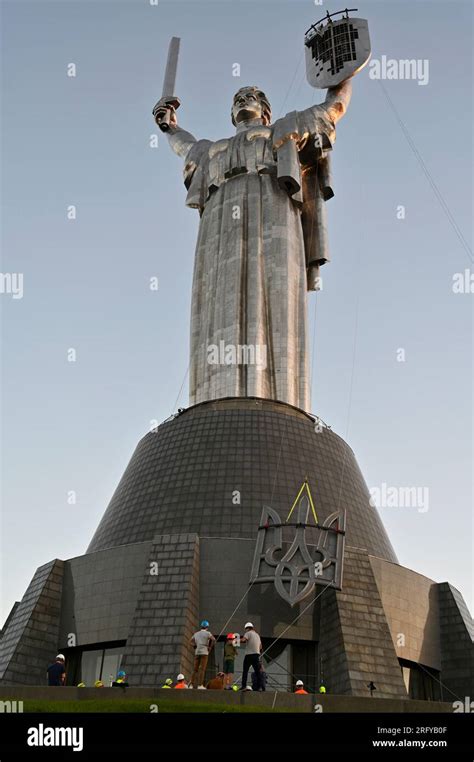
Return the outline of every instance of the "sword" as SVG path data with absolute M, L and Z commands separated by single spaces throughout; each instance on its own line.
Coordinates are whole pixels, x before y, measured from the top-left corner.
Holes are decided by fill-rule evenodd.
M 180 101 L 174 94 L 176 79 L 178 59 L 180 44 L 180 38 L 176 37 L 172 37 L 169 44 L 168 54 L 163 85 L 162 96 L 156 105 L 153 110 L 153 115 L 157 124 L 161 130 L 165 132 L 169 130 L 170 126 L 170 108 L 178 109 Z

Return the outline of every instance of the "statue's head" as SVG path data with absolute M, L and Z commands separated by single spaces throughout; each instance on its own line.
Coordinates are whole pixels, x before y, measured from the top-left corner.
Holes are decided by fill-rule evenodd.
M 235 126 L 240 122 L 252 119 L 262 118 L 264 124 L 270 124 L 271 120 L 271 106 L 264 92 L 254 86 L 248 86 L 239 89 L 235 95 L 233 101 L 231 114 L 232 122 Z

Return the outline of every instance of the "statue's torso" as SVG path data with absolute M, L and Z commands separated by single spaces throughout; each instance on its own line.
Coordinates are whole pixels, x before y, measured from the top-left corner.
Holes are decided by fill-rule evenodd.
M 266 173 L 276 170 L 276 159 L 274 155 L 272 143 L 272 128 L 263 126 L 250 127 L 238 133 L 233 137 L 217 141 L 209 147 L 209 171 L 210 187 L 219 188 L 225 181 L 239 174 L 246 173 Z
M 286 170 L 274 146 L 274 126 L 250 125 L 229 138 L 198 146 L 187 160 L 200 162 L 187 197 L 203 209 L 196 253 L 193 288 L 190 379 L 190 396 L 192 404 L 225 396 L 251 396 L 281 399 L 304 409 L 309 409 L 309 392 L 306 347 L 306 276 L 304 242 L 300 210 L 285 187 L 280 185 L 278 172 Z M 220 347 L 220 342 L 235 347 L 242 345 L 250 346 L 266 355 L 263 363 L 210 363 L 208 357 L 209 347 Z M 295 153 L 295 162 L 289 168 L 298 178 L 300 169 L 294 141 L 287 143 Z

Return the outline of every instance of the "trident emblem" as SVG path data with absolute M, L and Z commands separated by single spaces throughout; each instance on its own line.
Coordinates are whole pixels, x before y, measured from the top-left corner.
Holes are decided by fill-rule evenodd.
M 316 584 L 328 585 L 341 589 L 343 546 L 345 531 L 345 514 L 333 514 L 327 518 L 323 525 L 319 524 L 308 482 L 305 478 L 284 524 L 275 510 L 267 506 L 263 507 L 257 538 L 250 579 L 250 583 L 274 582 L 275 588 L 279 595 L 293 607 L 313 592 Z M 283 556 L 283 528 L 295 527 L 293 540 Z M 308 546 L 306 536 L 306 527 L 312 528 L 319 537 L 316 545 Z M 310 509 L 314 522 L 310 523 Z
M 316 579 L 315 564 L 306 544 L 305 533 L 310 507 L 308 496 L 304 495 L 300 500 L 297 511 L 297 525 L 294 539 L 289 549 L 278 564 L 275 571 L 275 587 L 281 597 L 293 606 L 304 598 L 314 589 Z

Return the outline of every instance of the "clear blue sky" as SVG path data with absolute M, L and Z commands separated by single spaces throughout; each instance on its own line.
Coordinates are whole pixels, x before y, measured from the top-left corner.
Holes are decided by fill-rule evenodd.
M 311 1 L 194 2 L 134 0 L 31 2 L 3 2 L 2 272 L 24 272 L 24 299 L 0 296 L 3 312 L 2 388 L 3 392 L 2 622 L 14 601 L 21 598 L 36 568 L 54 557 L 65 559 L 83 554 L 136 444 L 154 419 L 161 421 L 187 402 L 187 379 L 179 397 L 188 362 L 188 325 L 197 213 L 185 207 L 180 162 L 161 135 L 158 149 L 149 148 L 149 136 L 156 131 L 150 112 L 159 95 L 170 36 L 182 36 L 177 92 L 182 101 L 178 120 L 198 137 L 217 139 L 233 134 L 229 116 L 232 94 L 244 84 L 259 84 L 271 99 L 274 116 L 321 101 L 325 95 L 306 84 L 302 63 L 304 30 L 328 9 L 339 10 L 339 2 L 317 6 Z M 311 331 L 317 304 L 312 408 L 352 445 L 369 485 L 429 487 L 429 510 L 383 508 L 381 514 L 401 563 L 439 581 L 448 579 L 470 601 L 472 582 L 472 294 L 452 294 L 452 276 L 472 265 L 386 101 L 380 85 L 364 70 L 355 80 L 351 109 L 340 124 L 333 159 L 335 198 L 328 203 L 332 263 L 324 268 L 324 292 L 308 296 Z M 383 83 L 462 233 L 469 238 L 472 200 L 472 143 L 471 4 L 466 2 L 378 2 L 361 2 L 358 15 L 369 19 L 374 57 L 429 59 L 429 85 L 393 80 Z M 151 293 L 147 284 L 152 276 L 159 277 L 160 291 Z M 77 206 L 77 220 L 66 220 L 67 205 Z M 65 76 L 69 62 L 77 64 L 77 78 Z M 406 220 L 397 220 L 396 206 L 406 206 Z M 78 503 L 69 506 L 66 493 L 75 489 Z M 77 362 L 66 362 L 69 347 L 77 350 Z M 241 64 L 241 78 L 232 77 L 232 63 Z M 406 362 L 397 362 L 396 349 L 405 348 Z

